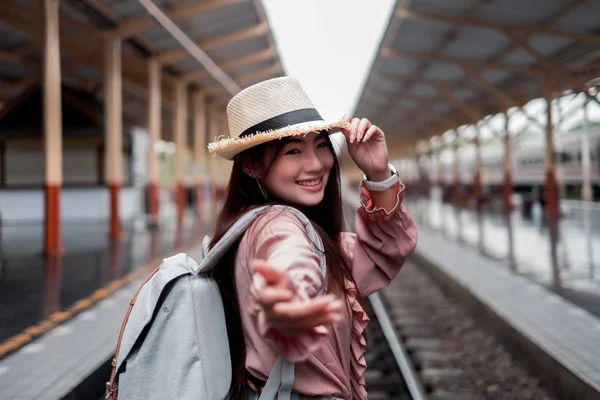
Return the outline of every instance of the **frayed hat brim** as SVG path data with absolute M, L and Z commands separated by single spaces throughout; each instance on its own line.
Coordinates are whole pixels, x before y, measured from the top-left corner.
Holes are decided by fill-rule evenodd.
M 211 154 L 220 156 L 228 160 L 233 160 L 235 156 L 241 152 L 250 148 L 267 142 L 273 140 L 291 136 L 304 135 L 313 132 L 318 132 L 325 130 L 332 134 L 338 132 L 342 129 L 348 129 L 351 124 L 345 120 L 339 120 L 334 122 L 318 121 L 305 122 L 270 131 L 259 132 L 239 138 L 227 138 L 217 139 L 208 145 L 208 149 Z

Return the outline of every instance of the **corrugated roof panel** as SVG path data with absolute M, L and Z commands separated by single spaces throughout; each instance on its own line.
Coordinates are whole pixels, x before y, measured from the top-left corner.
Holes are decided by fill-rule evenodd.
M 232 33 L 259 23 L 259 19 L 253 6 L 252 2 L 243 2 L 214 9 L 198 15 L 194 15 L 176 22 L 190 32 L 190 36 L 197 39 L 212 38 Z
M 411 10 L 434 11 L 444 13 L 453 14 L 457 15 L 462 13 L 474 4 L 477 0 L 454 0 L 450 1 L 446 0 L 415 0 L 411 2 Z
M 228 60 L 241 57 L 268 48 L 268 43 L 265 37 L 261 36 L 257 37 L 243 41 L 240 41 L 228 46 L 213 50 L 211 53 L 220 60 Z
M 523 49 L 517 48 L 506 55 L 501 61 L 507 64 L 516 65 L 527 66 L 536 63 L 536 59 Z
M 370 87 L 375 91 L 379 93 L 380 92 L 393 92 L 399 90 L 403 85 L 402 81 L 404 77 L 400 76 L 394 79 L 392 76 L 386 76 L 384 77 L 379 77 L 372 82 Z
M 394 74 L 399 74 L 406 75 L 411 74 L 415 71 L 419 64 L 417 60 L 404 58 L 392 57 L 382 59 L 380 71 L 381 73 L 393 75 Z
M 527 42 L 532 46 L 538 51 L 543 54 L 547 56 L 551 56 L 555 54 L 559 51 L 567 47 L 576 43 L 575 41 L 569 39 L 561 38 L 554 36 L 549 36 L 535 35 Z M 600 18 L 600 14 L 598 17 Z
M 452 25 L 444 23 L 430 21 L 416 20 L 404 20 L 400 26 L 399 31 L 392 44 L 392 49 L 400 49 L 426 51 L 433 50 L 438 46 L 440 42 L 452 29 Z
M 275 64 L 273 59 L 267 59 L 269 60 L 264 60 L 260 62 L 247 65 L 239 68 L 231 73 L 235 76 L 242 76 L 251 74 L 255 72 L 269 68 Z
M 598 29 L 598 21 L 600 14 L 600 1 L 588 1 L 583 3 L 571 12 L 565 15 L 552 25 L 557 28 L 575 32 L 591 32 Z
M 187 56 L 177 62 L 176 66 L 184 73 L 199 72 L 205 71 L 205 69 L 199 61 L 194 58 L 190 56 Z M 217 62 L 219 60 L 213 59 L 213 61 Z
M 412 84 L 410 88 L 409 93 L 414 95 L 418 97 L 429 98 L 436 96 L 438 93 L 431 85 L 416 83 L 417 84 Z
M 149 39 L 149 42 L 152 43 L 153 49 L 158 52 L 164 52 L 181 49 L 183 48 L 179 41 L 177 40 L 161 27 L 156 29 L 156 37 Z M 149 35 L 144 35 L 147 39 Z M 162 32 L 158 31 L 162 29 Z
M 103 3 L 116 13 L 120 18 L 125 20 L 130 19 L 136 19 L 140 17 L 148 15 L 146 9 L 136 0 L 98 0 Z
M 507 79 L 511 74 L 511 73 L 505 70 L 489 70 L 487 69 L 483 71 L 482 70 L 481 74 L 483 78 L 490 82 L 494 84 L 497 84 L 503 80 Z
M 455 81 L 461 79 L 464 75 L 463 70 L 455 64 L 435 62 L 436 63 L 430 63 L 423 71 L 422 69 L 421 75 L 426 78 L 439 80 L 446 81 Z
M 466 89 L 460 89 L 453 91 L 453 94 L 455 98 L 461 101 L 465 101 L 471 100 L 475 98 L 476 94 L 477 93 L 472 90 L 468 89 L 464 88 Z
M 521 0 L 517 2 L 513 1 L 492 1 L 485 4 L 477 15 L 479 17 L 494 20 L 508 22 L 534 24 L 540 24 L 545 20 L 570 4 L 573 0 Z
M 418 109 L 420 107 L 418 102 L 415 101 L 409 98 L 404 98 L 398 102 L 398 105 L 402 107 L 403 109 L 414 110 Z
M 462 27 L 455 38 L 443 51 L 444 54 L 457 57 L 477 59 L 487 59 L 505 47 L 510 42 L 507 37 L 497 30 L 488 28 L 472 27 Z

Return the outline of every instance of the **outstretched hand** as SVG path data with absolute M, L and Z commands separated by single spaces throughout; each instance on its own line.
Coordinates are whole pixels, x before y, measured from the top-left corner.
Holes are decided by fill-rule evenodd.
M 389 178 L 390 174 L 388 167 L 388 150 L 384 133 L 380 128 L 373 124 L 367 119 L 352 118 L 352 116 L 346 114 L 344 119 L 352 124 L 349 129 L 341 129 L 347 140 L 349 154 L 355 163 L 365 174 L 370 180 L 377 181 L 381 181 Z
M 254 289 L 257 301 L 264 310 L 268 324 L 282 334 L 292 336 L 305 333 L 327 334 L 325 324 L 339 321 L 343 303 L 331 295 L 320 296 L 310 299 L 302 299 L 296 291 L 294 284 L 288 276 L 262 260 L 251 260 L 250 267 L 254 274 Z

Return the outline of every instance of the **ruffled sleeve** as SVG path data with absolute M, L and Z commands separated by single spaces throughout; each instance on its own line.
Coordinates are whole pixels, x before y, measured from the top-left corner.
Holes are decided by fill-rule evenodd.
M 344 233 L 344 246 L 347 252 L 352 258 L 352 267 L 353 277 L 363 298 L 389 284 L 399 271 L 408 255 L 414 250 L 417 240 L 417 229 L 412 219 L 402 204 L 404 185 L 398 184 L 392 189 L 396 190 L 396 203 L 393 209 L 388 211 L 382 208 L 374 208 L 369 191 L 361 184 L 360 200 L 361 204 L 355 215 L 355 227 L 356 233 Z M 368 316 L 354 296 L 350 296 L 349 301 L 352 312 L 351 369 L 351 382 L 353 398 L 362 399 L 367 399 L 364 376 L 367 367 L 365 358 L 366 344 L 364 333 L 369 321 Z
M 353 394 L 353 398 L 360 399 L 367 399 L 367 394 L 364 375 L 367 368 L 365 356 L 367 347 L 366 341 L 364 336 L 364 332 L 369 322 L 369 317 L 358 301 L 353 295 L 348 298 L 352 314 L 351 353 L 351 389 Z
M 248 259 L 255 258 L 262 259 L 289 275 L 296 288 L 300 300 L 310 299 L 318 294 L 323 285 L 323 278 L 319 264 L 319 259 L 308 241 L 303 227 L 296 217 L 290 213 L 277 211 L 264 214 L 257 219 L 251 228 L 250 237 L 254 238 L 250 246 L 250 253 Z M 274 345 L 278 352 L 293 362 L 303 361 L 320 346 L 323 335 L 309 333 L 292 336 L 281 334 L 267 322 L 264 311 L 252 295 L 252 303 L 250 307 L 252 319 L 260 335 Z M 257 283 L 256 276 L 252 282 Z
M 353 276 L 361 294 L 364 297 L 388 285 L 400 270 L 408 255 L 414 251 L 417 241 L 417 228 L 402 202 L 404 187 L 401 183 L 392 187 L 396 192 L 396 203 L 393 209 L 388 211 L 382 208 L 375 208 L 369 191 L 361 184 L 360 193 L 360 205 L 355 216 L 355 233 L 346 233 L 344 238 L 348 251 L 352 256 L 352 268 Z

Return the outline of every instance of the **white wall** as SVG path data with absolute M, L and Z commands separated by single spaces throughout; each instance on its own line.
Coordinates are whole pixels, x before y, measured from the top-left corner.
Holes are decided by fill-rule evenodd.
M 103 221 L 109 219 L 109 198 L 108 190 L 102 186 L 92 188 L 63 188 L 61 194 L 61 217 L 63 221 Z M 0 190 L 0 211 L 2 223 L 42 223 L 44 216 L 44 192 L 42 188 L 22 189 Z M 129 187 L 121 189 L 119 206 L 121 218 L 126 221 L 142 213 L 143 213 L 143 189 Z

